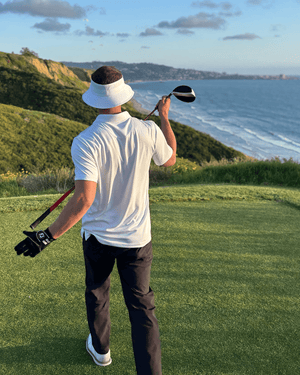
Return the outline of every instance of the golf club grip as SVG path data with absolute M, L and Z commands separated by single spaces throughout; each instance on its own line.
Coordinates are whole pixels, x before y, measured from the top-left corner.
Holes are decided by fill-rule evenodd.
M 33 229 L 47 217 L 62 201 L 75 189 L 75 186 L 74 186 L 70 189 L 49 208 L 37 219 L 30 225 L 31 229 Z
M 35 222 L 31 224 L 30 227 L 31 229 L 35 229 L 36 226 L 41 222 L 51 213 L 50 208 L 46 210 L 38 219 L 34 221 Z

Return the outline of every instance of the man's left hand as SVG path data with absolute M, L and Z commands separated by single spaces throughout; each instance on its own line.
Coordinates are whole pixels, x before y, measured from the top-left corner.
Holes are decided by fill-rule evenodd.
M 25 256 L 35 257 L 38 254 L 47 246 L 52 242 L 54 241 L 54 240 L 49 230 L 49 228 L 47 228 L 44 232 L 43 230 L 31 232 L 23 231 L 23 232 L 27 237 L 26 239 L 22 241 L 17 245 L 15 246 L 15 250 L 17 253 L 17 255 L 23 254 Z

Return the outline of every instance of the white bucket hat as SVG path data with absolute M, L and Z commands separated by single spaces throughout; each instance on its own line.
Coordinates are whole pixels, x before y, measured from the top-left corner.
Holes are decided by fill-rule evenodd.
M 89 88 L 82 96 L 83 101 L 88 105 L 92 107 L 101 109 L 112 108 L 126 103 L 133 97 L 134 93 L 132 89 L 129 85 L 125 84 L 123 77 L 117 81 L 110 84 L 97 84 L 92 80 Z

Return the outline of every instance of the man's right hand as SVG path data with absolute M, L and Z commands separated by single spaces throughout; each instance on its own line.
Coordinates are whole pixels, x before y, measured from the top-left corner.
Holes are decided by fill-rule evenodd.
M 165 137 L 168 144 L 172 149 L 173 153 L 171 157 L 163 166 L 167 167 L 170 166 L 174 165 L 176 162 L 176 148 L 177 150 L 176 139 L 174 133 L 172 129 L 169 121 L 168 116 L 169 111 L 171 102 L 170 97 L 165 96 L 158 102 L 157 107 L 161 121 L 161 129 Z
M 168 119 L 168 115 L 170 107 L 171 100 L 170 97 L 165 96 L 164 95 L 160 101 L 159 101 L 157 105 L 159 113 L 160 118 L 164 118 Z

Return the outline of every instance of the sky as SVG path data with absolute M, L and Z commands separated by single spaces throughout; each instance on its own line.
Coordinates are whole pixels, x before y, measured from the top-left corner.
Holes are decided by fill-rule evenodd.
M 209 0 L 129 0 L 125 2 L 118 0 L 11 0 L 0 2 L 0 51 L 19 54 L 22 48 L 26 47 L 37 53 L 40 58 L 58 61 L 86 62 L 99 61 L 122 61 L 128 63 L 152 63 L 181 68 L 228 73 L 274 75 L 280 74 L 293 75 L 300 75 L 300 0 L 231 0 L 227 1 Z

